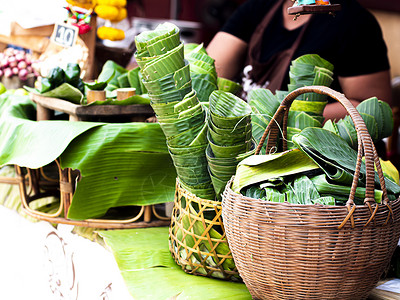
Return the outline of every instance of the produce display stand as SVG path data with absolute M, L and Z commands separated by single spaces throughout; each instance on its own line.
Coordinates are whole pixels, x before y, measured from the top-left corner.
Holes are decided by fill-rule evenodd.
M 123 105 L 93 105 L 89 106 L 79 105 L 62 99 L 45 97 L 31 93 L 31 100 L 37 104 L 37 120 L 51 120 L 55 110 L 61 112 L 68 114 L 70 121 L 90 121 L 96 118 L 118 118 L 119 121 L 122 118 L 129 118 L 131 122 L 143 122 L 149 117 L 154 116 L 154 112 L 150 105 L 141 104 Z
M 31 50 L 34 58 L 39 58 L 40 55 L 45 52 L 52 42 L 50 38 L 53 32 L 54 24 L 27 29 L 21 28 L 17 23 L 13 22 L 11 26 L 12 29 L 10 35 L 0 35 L 0 51 L 4 50 L 9 44 Z M 97 22 L 95 14 L 91 18 L 90 25 L 93 29 L 87 33 L 79 35 L 79 37 L 88 49 L 89 54 L 87 60 L 87 65 L 85 78 L 92 79 L 94 72 L 95 58 L 96 30 L 95 30 Z
M 134 216 L 112 219 L 105 217 L 101 219 L 75 220 L 67 219 L 68 211 L 75 189 L 75 183 L 79 176 L 79 172 L 68 168 L 62 169 L 57 159 L 53 169 L 54 173 L 58 173 L 58 178 L 46 175 L 43 168 L 36 170 L 15 166 L 17 178 L 6 178 L 0 182 L 18 184 L 20 189 L 21 203 L 24 211 L 29 215 L 37 219 L 55 223 L 69 224 L 78 226 L 108 229 L 137 228 L 159 226 L 168 226 L 170 222 L 170 217 L 164 216 L 158 212 L 155 205 L 141 206 L 137 206 L 132 213 Z M 37 120 L 51 120 L 55 111 L 62 112 L 68 114 L 70 121 L 92 121 L 97 118 L 111 118 L 120 122 L 121 118 L 127 117 L 129 122 L 143 122 L 148 118 L 155 115 L 150 105 L 136 104 L 121 106 L 123 105 L 96 105 L 90 106 L 78 105 L 61 99 L 45 97 L 39 95 L 31 94 L 31 100 L 37 104 Z M 29 204 L 35 200 L 44 197 L 58 194 L 60 197 L 60 204 L 56 212 L 50 214 L 37 211 L 31 208 Z

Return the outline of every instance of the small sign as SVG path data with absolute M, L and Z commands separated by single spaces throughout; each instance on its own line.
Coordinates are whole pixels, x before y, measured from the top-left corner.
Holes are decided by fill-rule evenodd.
M 67 48 L 72 46 L 75 44 L 77 36 L 78 36 L 78 27 L 64 23 L 56 23 L 54 27 L 54 30 L 51 39 L 55 43 Z

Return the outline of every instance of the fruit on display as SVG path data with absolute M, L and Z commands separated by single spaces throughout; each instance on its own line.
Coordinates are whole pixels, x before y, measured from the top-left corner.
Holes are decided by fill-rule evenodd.
M 33 68 L 32 63 L 32 58 L 31 54 L 24 51 L 25 50 L 20 50 L 9 47 L 2 52 L 0 52 L 0 77 L 10 78 L 14 76 L 18 76 L 21 81 L 25 81 L 28 79 L 29 75 L 37 77 L 38 75 L 37 71 Z

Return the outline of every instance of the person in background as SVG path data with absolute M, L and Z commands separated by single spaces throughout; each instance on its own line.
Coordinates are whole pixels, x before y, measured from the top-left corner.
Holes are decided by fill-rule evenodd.
M 326 14 L 302 15 L 295 20 L 293 16 L 287 13 L 287 9 L 293 5 L 292 0 L 248 0 L 241 5 L 209 43 L 207 47 L 207 52 L 215 61 L 218 76 L 241 82 L 246 93 L 253 87 L 269 88 L 273 93 L 277 90 L 286 90 L 289 82 L 289 70 L 290 62 L 300 56 L 307 54 L 317 54 L 334 65 L 334 72 L 335 76 L 331 88 L 343 93 L 355 106 L 362 101 L 373 96 L 385 101 L 392 105 L 390 78 L 390 67 L 387 55 L 387 50 L 379 24 L 371 13 L 364 8 L 355 0 L 333 0 L 330 4 L 341 4 L 341 10 L 332 15 Z M 339 119 L 347 115 L 345 110 L 338 101 L 327 104 L 323 115 L 328 119 Z

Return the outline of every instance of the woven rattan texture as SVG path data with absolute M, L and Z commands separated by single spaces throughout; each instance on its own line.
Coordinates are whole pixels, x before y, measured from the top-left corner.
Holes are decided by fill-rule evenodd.
M 169 247 L 173 257 L 177 264 L 181 266 L 184 271 L 190 274 L 236 281 L 240 280 L 236 267 L 227 269 L 226 267 L 227 262 L 233 263 L 233 258 L 229 249 L 221 217 L 222 209 L 221 202 L 202 199 L 187 191 L 180 186 L 179 181 L 177 181 L 174 206 L 171 218 L 171 224 L 169 230 Z M 221 236 L 217 237 L 209 231 L 213 229 L 224 232 Z M 220 247 L 229 250 L 226 254 L 221 254 Z M 205 243 L 209 247 L 204 247 Z
M 286 137 L 287 115 L 292 101 L 300 94 L 307 92 L 315 92 L 328 95 L 340 102 L 350 114 L 356 127 L 359 146 L 356 171 L 354 175 L 352 189 L 346 206 L 301 205 L 278 203 L 245 197 L 232 191 L 229 182 L 223 194 L 222 213 L 226 233 L 236 265 L 242 278 L 254 299 L 334 299 L 347 300 L 366 299 L 388 265 L 399 240 L 400 230 L 400 198 L 390 203 L 387 198 L 384 180 L 376 151 L 364 123 L 356 110 L 344 96 L 328 88 L 316 87 L 305 87 L 290 93 L 283 101 L 274 118 L 279 124 L 283 124 L 283 132 Z M 361 159 L 365 155 L 367 177 L 365 205 L 355 205 L 353 201 L 355 188 L 358 182 Z M 266 139 L 267 147 L 275 143 L 278 127 L 275 122 L 271 121 L 257 149 L 257 155 Z M 376 166 L 385 199 L 378 206 L 373 199 L 374 187 L 374 165 Z

